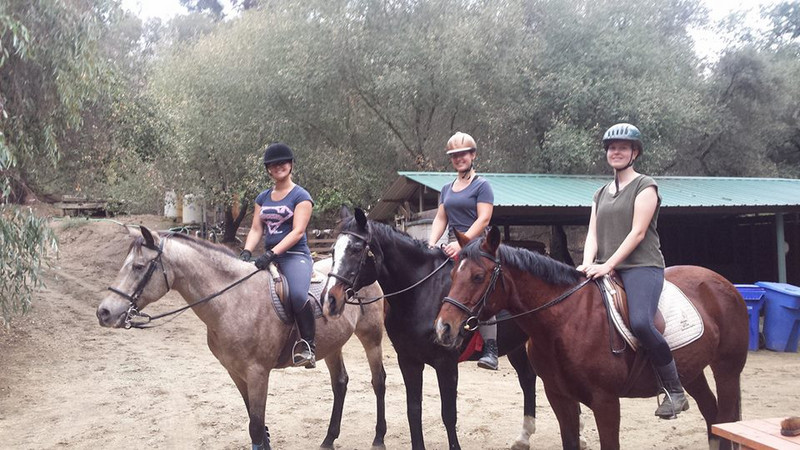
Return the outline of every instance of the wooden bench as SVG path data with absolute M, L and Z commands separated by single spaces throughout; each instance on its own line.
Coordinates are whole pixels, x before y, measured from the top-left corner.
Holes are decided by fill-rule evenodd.
M 780 432 L 780 424 L 783 419 L 779 418 L 772 418 L 768 419 L 758 419 L 743 421 L 718 424 L 712 426 L 712 434 L 719 436 L 732 442 L 740 444 L 740 449 L 765 450 L 800 450 L 800 436 L 783 436 Z

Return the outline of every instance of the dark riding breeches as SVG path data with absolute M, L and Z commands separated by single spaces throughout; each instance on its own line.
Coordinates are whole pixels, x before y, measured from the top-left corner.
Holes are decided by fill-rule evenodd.
M 289 289 L 289 297 L 293 313 L 297 313 L 302 310 L 308 300 L 308 295 L 313 269 L 313 262 L 311 256 L 305 253 L 289 251 L 279 256 L 275 260 L 281 272 L 287 278 Z
M 635 267 L 626 269 L 617 270 L 622 279 L 627 296 L 631 330 L 640 342 L 653 364 L 658 367 L 671 363 L 672 355 L 668 345 L 654 325 L 654 321 L 664 281 L 664 269 L 657 267 Z

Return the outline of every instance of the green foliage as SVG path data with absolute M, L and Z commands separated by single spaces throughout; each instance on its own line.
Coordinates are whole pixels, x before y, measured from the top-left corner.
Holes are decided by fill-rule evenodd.
M 47 227 L 46 220 L 35 217 L 31 211 L 23 212 L 18 208 L 0 204 L 0 312 L 4 323 L 8 324 L 13 315 L 26 312 L 30 307 L 33 290 L 43 285 L 41 272 L 48 253 L 57 251 L 57 241 L 52 231 Z

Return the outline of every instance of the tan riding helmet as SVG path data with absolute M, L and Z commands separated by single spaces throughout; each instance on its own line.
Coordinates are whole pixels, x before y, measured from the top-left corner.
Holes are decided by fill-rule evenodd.
M 449 155 L 465 151 L 477 151 L 477 146 L 475 140 L 468 134 L 461 132 L 456 132 L 448 141 L 446 147 L 446 154 Z

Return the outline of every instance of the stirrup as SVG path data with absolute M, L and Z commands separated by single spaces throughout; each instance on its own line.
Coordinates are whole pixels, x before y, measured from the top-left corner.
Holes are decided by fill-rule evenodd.
M 315 354 L 308 341 L 301 339 L 294 344 L 292 352 L 293 354 L 293 363 L 294 367 L 303 366 L 308 369 L 315 368 Z M 301 343 L 304 347 L 302 350 L 298 351 L 298 347 Z
M 662 392 L 665 396 L 663 401 L 660 401 L 654 415 L 662 419 L 669 420 L 676 419 L 678 414 L 689 409 L 689 403 L 686 397 L 685 390 L 683 393 L 684 399 L 683 404 L 676 408 L 676 403 L 675 405 L 676 398 L 672 395 L 681 393 L 670 393 L 666 388 L 662 388 Z M 669 401 L 669 411 L 665 409 L 668 407 L 665 406 Z M 659 413 L 663 406 L 665 410 Z

